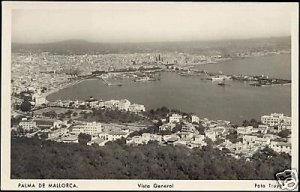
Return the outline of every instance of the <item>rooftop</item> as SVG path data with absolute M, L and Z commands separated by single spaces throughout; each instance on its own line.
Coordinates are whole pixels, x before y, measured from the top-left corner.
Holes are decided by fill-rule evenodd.
M 127 133 L 120 131 L 112 131 L 107 134 L 111 135 L 126 135 Z

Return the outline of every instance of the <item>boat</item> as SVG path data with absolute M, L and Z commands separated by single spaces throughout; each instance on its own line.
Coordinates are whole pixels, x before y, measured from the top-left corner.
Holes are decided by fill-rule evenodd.
M 221 86 L 225 86 L 226 84 L 225 83 L 225 79 L 224 79 L 220 82 L 218 82 L 218 85 Z
M 223 81 L 225 79 L 222 77 L 212 77 L 211 80 L 214 81 Z

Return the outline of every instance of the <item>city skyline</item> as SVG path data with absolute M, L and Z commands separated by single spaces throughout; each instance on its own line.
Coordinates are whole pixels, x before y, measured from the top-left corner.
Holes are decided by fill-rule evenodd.
M 121 43 L 162 42 L 191 41 L 245 39 L 257 38 L 291 36 L 290 24 L 291 22 L 290 15 L 292 4 L 250 4 L 252 3 L 233 4 L 177 3 L 129 3 L 121 4 L 101 3 L 96 6 L 93 4 L 85 4 L 85 6 L 79 8 L 79 4 L 75 4 L 66 9 L 55 7 L 51 7 L 47 9 L 25 9 L 12 11 L 12 42 L 17 43 L 45 43 L 61 41 L 72 39 L 78 39 L 92 42 L 105 43 Z

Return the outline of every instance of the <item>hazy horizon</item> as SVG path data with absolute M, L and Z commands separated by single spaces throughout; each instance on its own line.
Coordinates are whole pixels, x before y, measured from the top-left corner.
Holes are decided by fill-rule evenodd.
M 153 41 L 145 42 L 147 41 L 133 42 L 103 42 L 95 41 L 80 39 L 67 39 L 54 41 L 44 42 L 27 43 L 19 42 L 12 42 L 10 43 L 17 44 L 45 44 L 52 43 L 69 42 L 74 41 L 91 43 L 108 44 L 142 44 L 146 43 L 144 44 L 150 43 L 148 44 L 155 43 L 178 43 L 201 42 L 206 42 L 231 41 L 237 41 L 250 40 L 265 39 L 284 38 L 291 38 L 291 36 L 272 36 L 270 37 L 260 37 L 248 38 L 232 39 L 234 38 L 226 39 L 219 39 L 201 40 L 189 40 L 183 41 L 185 40 L 179 41 L 180 40 L 168 41 Z
M 136 43 L 169 42 L 206 41 L 250 39 L 278 37 L 287 37 L 291 36 L 291 17 L 290 19 L 293 4 L 277 3 L 181 3 L 101 3 L 82 6 L 74 4 L 68 7 L 61 7 L 48 5 L 47 9 L 43 8 L 22 9 L 14 10 L 12 14 L 12 42 L 17 43 L 27 43 L 31 44 L 40 43 L 49 43 L 70 40 L 81 40 L 98 43 Z

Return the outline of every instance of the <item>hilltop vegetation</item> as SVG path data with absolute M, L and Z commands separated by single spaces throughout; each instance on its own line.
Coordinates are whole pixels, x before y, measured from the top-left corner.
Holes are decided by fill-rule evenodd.
M 189 179 L 193 180 L 222 179 L 229 180 L 242 179 L 240 180 L 274 179 L 277 172 L 290 168 L 291 164 L 291 157 L 286 154 L 279 154 L 267 148 L 257 153 L 248 161 L 244 159 L 236 159 L 227 154 L 226 151 L 222 151 L 214 149 L 209 146 L 202 149 L 189 149 L 183 146 L 160 146 L 154 142 L 150 142 L 149 144 L 135 147 L 125 145 L 123 140 L 114 143 L 110 142 L 103 147 L 78 144 L 57 143 L 52 141 L 46 141 L 35 138 L 13 137 L 11 145 L 11 178 L 14 179 Z

